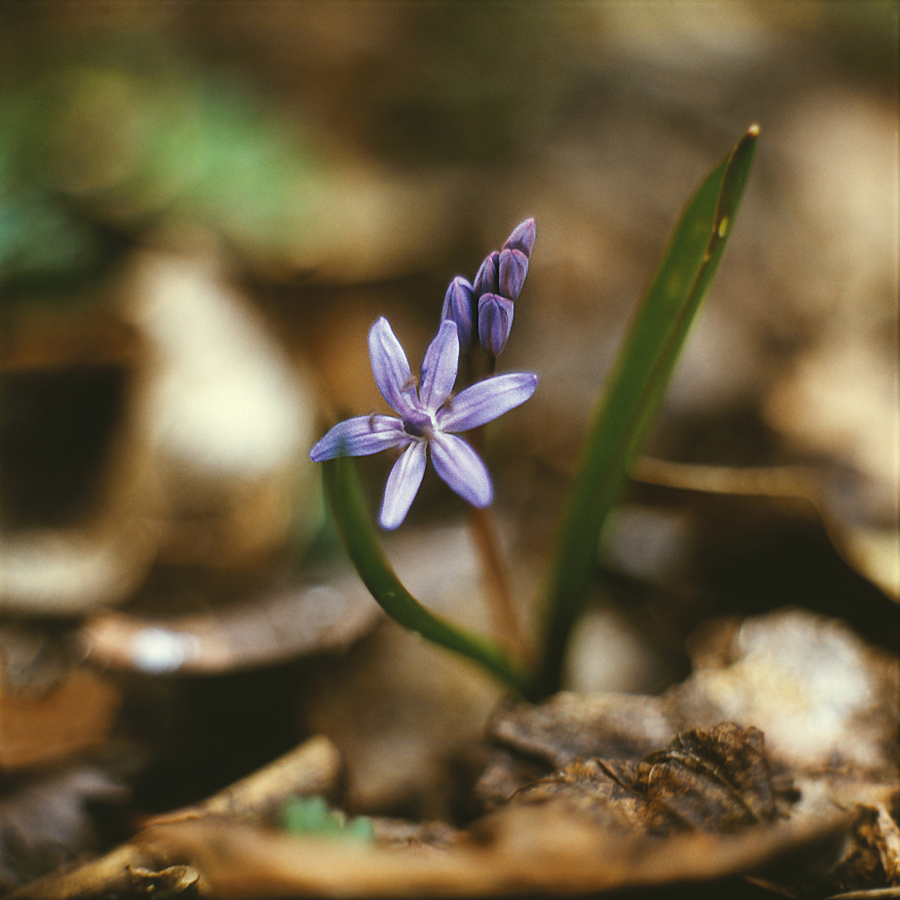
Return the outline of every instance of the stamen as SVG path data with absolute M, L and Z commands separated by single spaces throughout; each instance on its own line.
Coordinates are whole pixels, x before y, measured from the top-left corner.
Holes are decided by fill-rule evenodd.
M 411 436 L 418 438 L 430 438 L 434 428 L 434 423 L 432 417 L 424 413 L 412 412 L 403 418 L 404 431 Z

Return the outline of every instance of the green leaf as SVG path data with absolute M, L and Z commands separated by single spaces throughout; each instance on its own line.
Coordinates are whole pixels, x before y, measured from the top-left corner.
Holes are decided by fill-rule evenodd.
M 330 508 L 335 519 L 339 534 L 360 577 L 374 598 L 385 611 L 401 625 L 436 644 L 473 660 L 518 694 L 524 694 L 527 682 L 524 676 L 513 663 L 507 653 L 495 643 L 433 614 L 411 595 L 394 572 L 382 549 L 364 501 L 355 465 L 351 458 L 339 457 L 324 463 L 324 480 Z
M 298 836 L 337 837 L 361 843 L 368 843 L 372 841 L 374 832 L 372 821 L 365 817 L 348 818 L 342 811 L 331 809 L 323 797 L 316 795 L 307 797 L 293 797 L 282 807 L 280 817 L 282 828 L 291 834 Z
M 546 600 L 547 627 L 543 635 L 544 650 L 537 691 L 549 694 L 558 689 L 568 638 L 584 606 L 602 530 L 626 485 L 629 472 L 645 443 L 691 325 L 711 283 L 731 231 L 752 162 L 759 130 L 754 125 L 719 166 L 706 178 L 682 213 L 647 293 L 634 318 L 593 415 L 563 519 L 551 570 Z

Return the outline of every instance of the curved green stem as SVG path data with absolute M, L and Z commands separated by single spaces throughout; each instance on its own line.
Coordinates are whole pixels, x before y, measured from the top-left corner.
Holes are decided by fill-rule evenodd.
M 324 478 L 329 504 L 345 547 L 362 580 L 374 598 L 388 614 L 404 627 L 439 645 L 468 658 L 477 663 L 517 694 L 527 696 L 530 679 L 514 663 L 506 652 L 495 643 L 433 614 L 411 595 L 399 579 L 384 554 L 365 504 L 354 463 L 350 458 L 341 457 L 324 463 Z

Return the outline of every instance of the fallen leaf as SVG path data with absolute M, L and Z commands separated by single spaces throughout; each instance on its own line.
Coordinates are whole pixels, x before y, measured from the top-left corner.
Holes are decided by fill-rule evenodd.
M 495 814 L 445 851 L 426 847 L 393 848 L 351 845 L 314 839 L 299 840 L 264 831 L 220 823 L 183 823 L 152 830 L 143 835 L 144 850 L 162 858 L 187 858 L 207 882 L 213 897 L 331 896 L 354 897 L 497 896 L 530 893 L 570 894 L 718 878 L 754 870 L 764 864 L 820 842 L 846 826 L 847 815 L 836 812 L 812 826 L 788 823 L 748 829 L 739 836 L 714 836 L 698 832 L 667 839 L 628 835 L 596 824 L 588 815 L 575 813 L 563 802 L 538 808 L 510 807 Z M 21 894 L 49 900 L 52 894 Z
M 58 683 L 46 691 L 12 690 L 0 684 L 0 771 L 30 767 L 69 757 L 77 753 L 100 745 L 108 739 L 120 702 L 119 691 L 106 679 L 87 670 L 77 669 L 69 673 Z
M 356 577 L 344 577 L 326 581 L 247 588 L 242 595 L 225 602 L 211 604 L 207 612 L 200 614 L 164 615 L 139 614 L 123 611 L 102 613 L 87 620 L 79 630 L 77 639 L 95 665 L 158 674 L 164 673 L 205 674 L 228 672 L 294 659 L 308 654 L 345 649 L 370 630 L 383 614 Z
M 519 789 L 510 799 L 511 804 L 532 804 L 561 799 L 574 800 L 579 808 L 592 814 L 601 822 L 651 834 L 666 834 L 685 829 L 695 829 L 713 833 L 734 831 L 747 826 L 773 821 L 776 817 L 775 791 L 764 752 L 763 734 L 756 728 L 744 728 L 725 722 L 708 729 L 698 729 L 677 735 L 666 747 L 646 755 L 640 762 L 624 759 L 581 758 L 555 774 Z

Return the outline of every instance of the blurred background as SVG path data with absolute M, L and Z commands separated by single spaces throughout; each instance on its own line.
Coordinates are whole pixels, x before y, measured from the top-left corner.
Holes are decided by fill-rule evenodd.
M 892 2 L 342 2 L 130 2 L 0 2 L 0 604 L 4 689 L 30 712 L 20 744 L 0 736 L 0 768 L 15 773 L 104 746 L 123 771 L 103 763 L 98 797 L 128 781 L 143 810 L 193 801 L 316 730 L 338 735 L 357 768 L 350 792 L 356 808 L 442 809 L 422 787 L 433 770 L 397 776 L 372 733 L 404 722 L 411 756 L 445 739 L 411 737 L 422 696 L 452 694 L 456 712 L 438 717 L 446 729 L 476 731 L 497 694 L 476 679 L 463 691 L 441 667 L 412 704 L 374 707 L 359 681 L 375 682 L 382 698 L 411 681 L 399 660 L 371 675 L 388 633 L 367 598 L 343 574 L 308 448 L 339 417 L 383 409 L 369 372 L 366 331 L 378 315 L 388 316 L 415 368 L 436 329 L 445 287 L 457 273 L 473 278 L 481 261 L 527 215 L 537 219 L 537 243 L 501 370 L 539 373 L 536 397 L 497 424 L 488 449 L 500 516 L 525 602 L 534 592 L 585 422 L 624 328 L 687 197 L 753 122 L 762 128 L 756 163 L 732 240 L 681 363 L 650 449 L 653 458 L 732 470 L 805 465 L 815 479 L 729 483 L 740 498 L 701 515 L 679 499 L 626 505 L 611 537 L 607 564 L 620 590 L 601 595 L 570 677 L 578 688 L 655 691 L 681 672 L 684 636 L 708 613 L 792 603 L 862 617 L 861 627 L 879 632 L 898 586 L 897 7 Z M 394 548 L 402 576 L 448 614 L 479 624 L 454 578 L 478 585 L 458 500 L 430 473 Z M 55 741 L 45 691 L 68 683 L 85 720 Z M 361 468 L 377 504 L 390 461 L 379 455 Z M 746 498 L 812 496 L 816 513 Z M 407 649 L 420 673 L 430 650 Z

